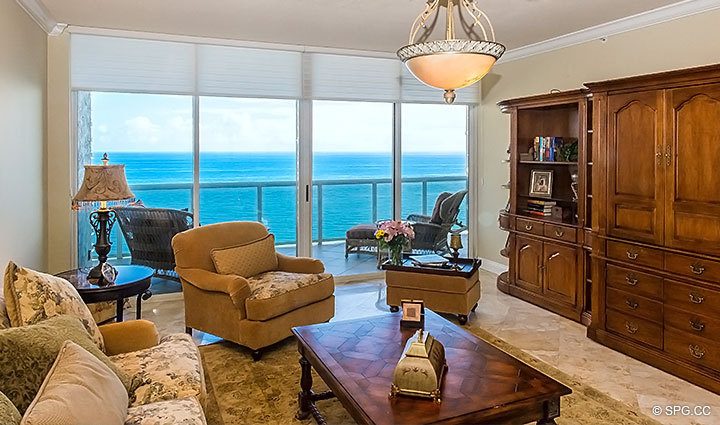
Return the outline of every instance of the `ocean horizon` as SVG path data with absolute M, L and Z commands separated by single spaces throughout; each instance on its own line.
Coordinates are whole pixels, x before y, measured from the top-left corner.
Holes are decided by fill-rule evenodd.
M 200 154 L 200 223 L 205 224 L 229 221 L 258 219 L 257 187 L 215 187 L 221 183 L 264 184 L 275 182 L 288 182 L 287 186 L 267 186 L 262 188 L 262 221 L 274 233 L 279 244 L 295 243 L 296 227 L 296 156 L 294 152 L 205 152 Z M 110 164 L 124 164 L 128 182 L 136 197 L 148 207 L 184 209 L 192 210 L 193 157 L 191 152 L 109 152 Z M 323 240 L 343 239 L 346 230 L 357 224 L 372 222 L 372 184 L 322 185 Z M 466 157 L 464 153 L 403 153 L 402 178 L 451 178 L 455 181 L 427 182 L 427 214 L 431 213 L 437 195 L 443 191 L 454 192 L 466 188 L 466 180 L 456 181 L 467 176 Z M 388 153 L 318 152 L 313 155 L 313 177 L 314 181 L 343 180 L 391 179 L 392 175 L 392 155 Z M 422 213 L 422 182 L 403 182 L 402 187 L 402 216 Z M 378 183 L 377 188 L 377 219 L 390 218 L 392 214 L 392 189 L 390 183 Z M 313 239 L 317 241 L 318 203 L 318 186 L 313 186 Z M 180 183 L 188 187 L 180 189 L 143 189 L 142 185 L 158 185 Z M 104 152 L 93 152 L 93 163 L 98 164 Z M 466 223 L 466 208 L 462 207 L 460 219 Z M 206 183 L 212 183 L 214 187 L 201 187 Z

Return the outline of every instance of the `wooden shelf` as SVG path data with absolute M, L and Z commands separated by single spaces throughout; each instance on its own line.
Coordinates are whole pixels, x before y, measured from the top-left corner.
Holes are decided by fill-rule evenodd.
M 524 198 L 536 199 L 538 200 L 553 201 L 567 203 L 577 203 L 577 200 L 558 198 L 535 196 L 530 195 L 518 194 L 517 196 Z
M 574 162 L 554 161 L 519 161 L 520 164 L 525 164 L 546 165 L 578 165 L 578 162 Z

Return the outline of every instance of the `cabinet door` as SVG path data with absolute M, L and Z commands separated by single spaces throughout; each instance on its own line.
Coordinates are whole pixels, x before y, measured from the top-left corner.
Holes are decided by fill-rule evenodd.
M 665 224 L 665 242 L 667 246 L 711 253 L 720 254 L 720 84 L 713 84 L 673 90 L 669 92 L 668 101 L 666 147 L 666 182 L 665 189 L 667 200 Z
M 662 245 L 664 233 L 663 221 L 664 181 L 662 91 L 649 91 L 608 96 L 608 119 L 607 136 L 608 146 L 607 171 L 608 175 L 607 204 L 608 233 L 614 236 L 634 239 Z
M 577 290 L 578 282 L 577 263 L 578 257 L 576 248 L 552 243 L 543 243 L 544 270 L 543 283 L 543 291 L 546 296 L 551 297 L 569 304 L 573 306 L 577 305 Z
M 542 242 L 536 240 L 518 236 L 516 239 L 516 285 L 525 289 L 538 293 L 542 293 L 542 276 L 541 272 L 542 262 Z

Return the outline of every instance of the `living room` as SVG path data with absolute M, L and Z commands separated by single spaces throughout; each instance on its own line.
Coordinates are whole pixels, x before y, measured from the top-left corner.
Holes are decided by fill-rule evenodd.
M 369 423 L 716 424 L 720 415 L 720 316 L 720 200 L 716 160 L 720 155 L 720 1 L 660 0 L 590 2 L 467 0 L 256 2 L 169 0 L 6 0 L 0 4 L 0 63 L 2 159 L 0 263 L 7 266 L 0 303 L 0 423 L 104 424 Z M 398 376 L 404 362 L 422 360 L 433 390 L 418 390 L 425 380 Z

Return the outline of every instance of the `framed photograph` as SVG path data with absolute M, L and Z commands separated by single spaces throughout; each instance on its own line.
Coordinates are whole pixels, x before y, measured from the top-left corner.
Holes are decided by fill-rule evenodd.
M 402 327 L 419 328 L 423 326 L 424 322 L 424 302 L 421 300 L 401 300 L 401 309 L 402 313 L 401 324 Z
M 549 197 L 548 198 L 552 196 L 552 191 L 553 171 L 537 170 L 532 170 L 531 175 L 530 189 L 529 196 L 545 197 Z

